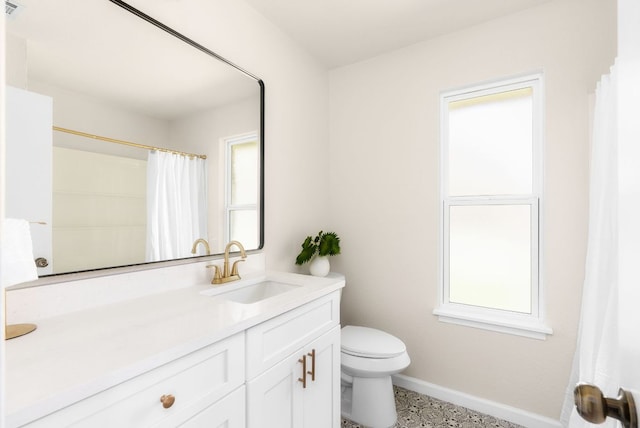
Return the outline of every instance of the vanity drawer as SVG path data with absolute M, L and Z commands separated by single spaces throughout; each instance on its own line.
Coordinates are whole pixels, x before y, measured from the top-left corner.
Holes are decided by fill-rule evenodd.
M 244 383 L 244 334 L 241 333 L 201 349 L 97 394 L 27 425 L 29 427 L 89 427 L 93 428 L 106 427 L 174 427 L 232 391 Z M 171 394 L 176 399 L 170 408 L 164 408 L 160 398 Z
M 181 428 L 211 428 L 215 427 L 234 428 L 245 428 L 246 411 L 245 400 L 246 388 L 242 386 L 214 404 L 209 406 L 178 426 Z M 166 428 L 172 428 L 176 425 L 166 425 Z
M 247 359 L 247 380 L 252 379 L 269 368 L 273 366 L 304 345 L 339 324 L 340 292 L 337 291 L 258 325 L 247 330 L 246 335 Z

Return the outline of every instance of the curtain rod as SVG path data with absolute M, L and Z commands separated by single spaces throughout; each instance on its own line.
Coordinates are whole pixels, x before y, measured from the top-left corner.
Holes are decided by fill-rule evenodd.
M 120 144 L 154 151 L 158 151 L 176 154 L 190 157 L 191 158 L 195 158 L 205 159 L 208 157 L 205 155 L 201 155 L 189 153 L 162 148 L 155 147 L 111 138 L 91 134 L 60 127 L 53 126 L 53 130 L 98 140 L 107 142 Z

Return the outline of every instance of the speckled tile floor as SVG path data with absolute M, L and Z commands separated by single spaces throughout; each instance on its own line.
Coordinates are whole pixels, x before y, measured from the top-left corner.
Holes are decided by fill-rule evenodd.
M 394 428 L 482 428 L 486 427 L 495 428 L 524 428 L 518 425 L 442 401 L 398 387 L 394 387 L 398 417 Z M 342 420 L 342 428 L 366 428 L 347 420 Z

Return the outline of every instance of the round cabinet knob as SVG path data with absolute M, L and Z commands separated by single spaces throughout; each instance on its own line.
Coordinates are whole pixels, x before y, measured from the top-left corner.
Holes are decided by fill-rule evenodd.
M 175 398 L 173 395 L 169 394 L 167 395 L 162 395 L 162 397 L 160 399 L 164 408 L 166 409 L 171 407 L 174 403 L 175 402 Z

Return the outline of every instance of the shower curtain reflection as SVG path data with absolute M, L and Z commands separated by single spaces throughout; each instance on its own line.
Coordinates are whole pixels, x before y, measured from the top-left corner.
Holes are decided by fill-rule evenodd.
M 191 248 L 194 241 L 199 238 L 208 239 L 207 232 L 207 168 L 205 159 L 196 158 L 158 151 L 151 151 L 148 156 L 147 175 L 147 233 L 146 258 L 147 262 L 188 257 L 192 257 Z

